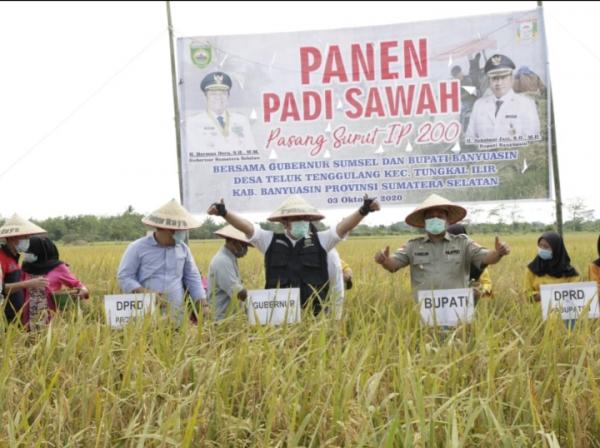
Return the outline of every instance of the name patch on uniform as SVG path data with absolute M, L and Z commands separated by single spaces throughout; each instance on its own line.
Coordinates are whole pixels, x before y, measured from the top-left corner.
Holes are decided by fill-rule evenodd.
M 505 115 L 505 118 L 516 119 L 517 117 L 517 115 Z
M 454 249 L 452 250 L 447 250 L 446 249 L 445 254 L 449 255 L 456 254 L 460 254 L 460 250 L 458 249 Z
M 417 256 L 428 256 L 429 254 L 429 252 L 414 252 L 414 255 Z

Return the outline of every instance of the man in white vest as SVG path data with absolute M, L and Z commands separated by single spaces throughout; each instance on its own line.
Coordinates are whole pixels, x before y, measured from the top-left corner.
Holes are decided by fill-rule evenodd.
M 329 287 L 328 254 L 352 229 L 358 225 L 367 214 L 380 210 L 380 205 L 376 200 L 365 195 L 362 206 L 344 219 L 334 227 L 319 232 L 310 222 L 322 220 L 325 216 L 300 196 L 294 195 L 289 197 L 269 216 L 268 221 L 281 222 L 285 231 L 280 233 L 264 230 L 236 213 L 226 209 L 224 201 L 212 204 L 208 210 L 208 214 L 221 216 L 230 224 L 244 234 L 255 248 L 265 255 L 265 274 L 266 280 L 265 289 L 288 288 L 299 288 L 302 307 L 310 307 L 315 315 L 319 314 L 326 304 Z

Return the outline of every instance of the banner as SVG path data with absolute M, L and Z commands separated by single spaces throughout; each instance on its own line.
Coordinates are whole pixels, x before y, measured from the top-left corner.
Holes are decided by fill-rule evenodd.
M 456 326 L 462 323 L 470 323 L 473 317 L 474 312 L 473 289 L 467 288 L 463 289 L 435 290 L 422 290 L 418 292 L 418 298 L 420 306 L 420 311 L 422 319 L 425 323 L 431 326 Z
M 577 319 L 587 304 L 591 304 L 588 315 L 590 319 L 600 317 L 600 312 L 598 300 L 598 286 L 596 282 L 578 282 L 574 283 L 548 284 L 540 286 L 540 294 L 543 320 L 547 320 L 549 314 L 551 310 L 556 310 L 561 313 L 562 320 L 570 320 Z
M 247 309 L 247 315 L 250 324 L 271 325 L 279 325 L 285 323 L 297 323 L 301 321 L 299 288 L 289 288 L 287 289 L 275 289 L 253 290 L 248 290 Z
M 454 201 L 550 199 L 550 184 L 548 126 L 547 61 L 541 8 L 531 11 L 362 28 L 253 35 L 178 38 L 179 90 L 182 138 L 182 172 L 184 204 L 191 212 L 204 213 L 210 204 L 222 197 L 231 210 L 246 212 L 273 211 L 289 194 L 299 194 L 319 209 L 357 207 L 365 193 L 378 197 L 383 206 L 417 204 L 434 191 Z
M 153 313 L 155 305 L 155 294 L 117 294 L 115 295 L 105 295 L 104 298 L 105 311 L 108 324 L 114 328 L 121 328 L 125 325 L 132 319 L 138 317 L 142 317 L 147 313 Z

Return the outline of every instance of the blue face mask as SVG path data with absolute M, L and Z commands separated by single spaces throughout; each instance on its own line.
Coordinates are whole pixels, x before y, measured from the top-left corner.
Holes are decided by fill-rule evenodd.
M 309 221 L 295 221 L 291 223 L 291 227 L 290 232 L 291 236 L 295 239 L 300 239 L 304 237 L 308 234 L 309 230 Z
M 187 238 L 188 232 L 187 230 L 176 230 L 173 235 L 173 240 L 174 238 L 176 244 L 183 244 Z
M 444 219 L 436 218 L 430 218 L 425 220 L 425 230 L 429 233 L 434 235 L 438 235 L 445 232 L 446 228 L 446 222 Z
M 553 254 L 552 250 L 544 249 L 538 247 L 538 255 L 541 259 L 546 260 L 551 260 L 553 256 Z
M 29 248 L 30 243 L 29 239 L 20 239 L 15 247 L 15 248 L 18 253 L 22 253 L 26 252 Z

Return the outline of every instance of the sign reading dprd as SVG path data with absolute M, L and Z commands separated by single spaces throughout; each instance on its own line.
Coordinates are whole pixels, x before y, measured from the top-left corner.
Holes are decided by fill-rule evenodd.
M 104 298 L 105 309 L 107 321 L 110 326 L 116 328 L 120 328 L 127 324 L 132 319 L 136 317 L 141 317 L 148 313 L 153 313 L 155 305 L 155 294 L 122 294 L 118 295 L 105 295 Z
M 579 282 L 575 283 L 568 283 L 541 285 L 540 289 L 542 312 L 543 319 L 547 320 L 550 311 L 556 308 L 560 312 L 563 320 L 570 320 L 577 319 L 587 304 L 590 304 L 588 318 L 596 318 L 600 317 L 600 311 L 598 301 L 598 287 L 596 282 Z

